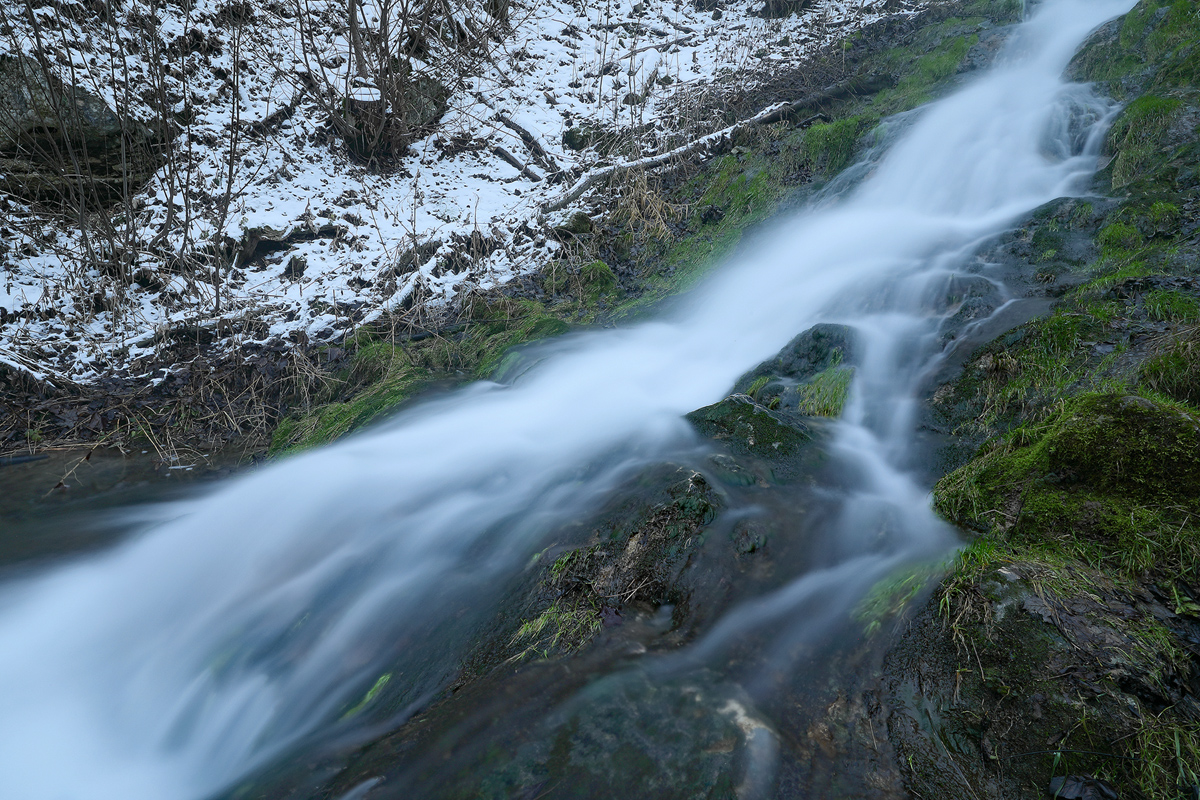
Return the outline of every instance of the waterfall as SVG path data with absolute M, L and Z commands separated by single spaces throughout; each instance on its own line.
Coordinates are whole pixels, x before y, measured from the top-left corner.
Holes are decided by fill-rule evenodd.
M 332 720 L 389 664 L 401 664 L 406 694 L 415 708 L 446 682 L 477 618 L 510 577 L 541 548 L 548 528 L 591 506 L 630 471 L 696 439 L 681 415 L 721 398 L 740 374 L 819 320 L 852 323 L 863 336 L 866 354 L 832 447 L 858 480 L 816 569 L 729 613 L 686 657 L 702 660 L 740 630 L 772 624 L 781 648 L 817 628 L 896 563 L 952 548 L 955 537 L 930 511 L 927 490 L 906 471 L 915 410 L 914 387 L 936 357 L 940 316 L 928 299 L 980 244 L 1026 212 L 1054 198 L 1084 191 L 1096 164 L 1096 142 L 1110 107 L 1084 86 L 1064 84 L 1059 77 L 1088 31 L 1132 6 L 1132 0 L 1046 0 L 1014 36 L 995 68 L 923 110 L 858 185 L 838 200 L 784 219 L 667 318 L 623 329 L 576 334 L 543 346 L 544 358 L 509 387 L 481 382 L 414 408 L 381 427 L 234 479 L 206 496 L 158 508 L 123 545 L 4 586 L 0 623 L 0 795 L 28 800 L 203 800 Z

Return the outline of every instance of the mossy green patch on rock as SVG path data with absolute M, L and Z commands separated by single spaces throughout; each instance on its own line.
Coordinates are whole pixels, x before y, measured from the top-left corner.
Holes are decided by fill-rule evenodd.
M 797 336 L 776 355 L 743 375 L 735 384 L 734 391 L 745 394 L 768 409 L 794 412 L 805 416 L 836 417 L 841 415 L 852 383 L 857 356 L 854 331 L 846 326 L 822 323 Z
M 1068 74 L 1079 80 L 1108 82 L 1110 89 L 1119 96 L 1137 92 L 1139 88 L 1196 87 L 1200 74 L 1200 54 L 1197 49 L 1200 38 L 1200 21 L 1190 0 L 1143 0 L 1123 18 L 1104 26 L 1091 37 L 1074 60 Z
M 1140 397 L 1098 394 L 1073 398 L 1055 417 L 1017 429 L 979 458 L 940 481 L 935 490 L 936 508 L 957 523 L 1000 536 L 1031 548 L 1072 553 L 1090 563 L 1103 563 L 1133 575 L 1150 570 L 1171 570 L 1190 575 L 1200 567 L 1200 533 L 1192 521 L 1200 516 L 1200 420 L 1174 407 Z
M 1196 621 L 1176 617 L 1172 599 L 1128 583 L 1115 582 L 1103 572 L 1074 562 L 1052 563 L 994 550 L 985 557 L 971 556 L 936 595 L 888 659 L 890 717 L 889 737 L 900 750 L 914 794 L 927 797 L 961 796 L 967 786 L 979 800 L 1042 796 L 1053 777 L 1066 774 L 1093 775 L 1112 783 L 1121 797 L 1175 798 L 1195 752 L 1197 703 L 1189 687 L 1193 669 L 1186 643 L 1197 633 Z
M 1109 135 L 1109 146 L 1116 154 L 1112 167 L 1113 187 L 1119 189 L 1144 176 L 1145 171 L 1161 148 L 1163 139 L 1175 118 L 1181 111 L 1183 104 L 1179 99 L 1144 95 L 1129 105 L 1114 124 Z
M 855 116 L 836 120 L 826 124 L 813 124 L 804 134 L 804 148 L 806 156 L 814 168 L 831 175 L 841 170 L 849 164 L 856 151 L 859 138 L 863 133 L 877 122 L 877 118 Z
M 713 439 L 729 443 L 734 450 L 768 458 L 784 458 L 792 456 L 812 441 L 812 436 L 799 421 L 790 420 L 756 403 L 746 395 L 734 395 L 717 403 L 692 412 L 686 417 L 700 432 Z
M 695 471 L 664 468 L 649 471 L 639 482 L 647 485 L 630 490 L 631 498 L 603 513 L 587 544 L 565 551 L 545 568 L 522 620 L 507 645 L 510 660 L 557 657 L 584 648 L 600 630 L 602 615 L 619 618 L 623 609 L 631 605 L 653 607 L 684 602 L 687 593 L 679 582 L 679 569 L 703 539 L 703 531 L 715 518 L 721 502 L 704 477 Z

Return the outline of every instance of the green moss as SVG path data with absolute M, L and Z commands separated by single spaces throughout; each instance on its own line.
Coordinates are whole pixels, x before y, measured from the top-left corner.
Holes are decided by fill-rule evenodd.
M 641 292 L 619 303 L 608 316 L 608 321 L 619 322 L 643 315 L 665 297 L 689 291 L 716 266 L 728 258 L 740 243 L 747 230 L 768 218 L 788 191 L 780 165 L 765 156 L 751 154 L 740 159 L 735 155 L 723 156 L 705 167 L 704 172 L 690 182 L 676 199 L 697 209 L 690 222 L 693 231 L 688 236 L 660 243 L 649 257 L 655 265 L 654 272 L 647 276 Z M 685 201 L 688 192 L 697 192 L 699 196 Z
M 686 417 L 702 434 L 718 440 L 727 441 L 736 448 L 766 458 L 790 457 L 811 442 L 811 436 L 802 430 L 784 421 L 775 414 L 741 395 L 735 395 L 715 404 L 692 412 Z
M 1111 258 L 1119 258 L 1139 249 L 1144 242 L 1140 233 L 1133 225 L 1121 222 L 1117 222 L 1107 226 L 1101 230 L 1097 237 L 1097 241 L 1104 256 Z
M 272 435 L 271 454 L 279 454 L 329 442 L 365 424 L 404 401 L 432 381 L 432 374 L 428 369 L 413 362 L 408 354 L 395 345 L 363 336 L 354 341 L 359 345 L 349 370 L 330 380 L 336 385 L 362 388 L 350 399 L 316 404 L 309 412 L 282 420 Z
M 1181 213 L 1178 207 L 1172 203 L 1158 201 L 1153 203 L 1148 216 L 1155 227 L 1159 229 L 1169 229 L 1174 227 L 1178 223 Z
M 1079 296 L 1084 296 L 1101 292 L 1132 278 L 1138 278 L 1150 276 L 1156 272 L 1145 261 L 1139 260 L 1125 262 L 1125 264 L 1114 270 L 1105 265 L 1100 265 L 1096 271 L 1098 275 L 1080 287 Z
M 1112 165 L 1113 187 L 1118 189 L 1145 177 L 1162 147 L 1162 140 L 1168 129 L 1181 110 L 1183 103 L 1178 99 L 1145 95 L 1132 102 L 1122 113 L 1113 126 L 1109 136 L 1109 146 L 1117 155 Z
M 1107 81 L 1119 97 L 1127 90 L 1124 79 L 1134 78 L 1157 88 L 1194 87 L 1200 74 L 1200 61 L 1197 57 L 1197 44 L 1200 40 L 1200 21 L 1191 0 L 1143 0 L 1122 20 L 1117 37 L 1091 42 L 1075 60 L 1077 78 L 1089 81 Z
M 849 164 L 855 152 L 858 139 L 865 130 L 877 121 L 873 118 L 856 116 L 838 120 L 825 124 L 815 124 L 808 128 L 804 135 L 804 147 L 812 168 L 830 175 L 837 173 Z
M 618 286 L 618 279 L 611 269 L 604 261 L 595 260 L 583 265 L 580 269 L 580 280 L 588 297 L 594 302 L 601 297 L 612 293 Z
M 963 9 L 964 13 L 975 15 L 985 15 L 994 22 L 1001 23 L 1019 22 L 1023 17 L 1025 9 L 1025 0 L 974 0 L 964 4 Z
M 1200 537 L 1191 521 L 1200 511 L 1200 422 L 1175 408 L 1143 398 L 1091 393 L 1067 401 L 1055 417 L 1019 428 L 962 468 L 943 478 L 934 489 L 937 510 L 958 523 L 998 534 L 1026 546 L 1068 552 L 1091 563 L 1104 563 L 1131 574 L 1154 568 L 1173 569 L 1189 574 L 1200 568 Z
M 954 36 L 936 41 L 927 51 L 922 51 L 919 45 L 897 48 L 882 54 L 878 60 L 890 71 L 902 76 L 896 86 L 879 94 L 873 106 L 880 114 L 890 114 L 912 109 L 930 100 L 937 86 L 957 72 L 970 49 L 978 40 L 977 35 L 965 36 Z M 964 25 L 962 20 L 948 20 L 941 26 L 943 31 L 959 29 Z
M 571 327 L 534 300 L 504 301 L 493 307 L 483 307 L 479 318 L 468 324 L 465 331 L 454 337 L 435 337 L 403 346 L 362 332 L 346 343 L 355 350 L 350 370 L 330 378 L 326 396 L 316 398 L 307 411 L 281 421 L 272 438 L 271 454 L 278 455 L 328 443 L 388 414 L 425 389 L 440 381 L 455 383 L 491 377 L 513 346 L 566 333 Z
M 1174 0 L 1170 2 L 1160 1 L 1154 4 L 1160 8 L 1168 8 L 1167 13 L 1146 37 L 1146 51 L 1151 61 L 1162 64 L 1156 75 L 1156 84 L 1163 86 L 1195 88 L 1200 82 L 1200 16 L 1196 12 L 1196 6 L 1189 0 Z
M 809 382 L 799 387 L 799 404 L 797 410 L 802 414 L 835 418 L 841 416 L 852 382 L 855 370 L 851 367 L 835 365 L 814 376 Z

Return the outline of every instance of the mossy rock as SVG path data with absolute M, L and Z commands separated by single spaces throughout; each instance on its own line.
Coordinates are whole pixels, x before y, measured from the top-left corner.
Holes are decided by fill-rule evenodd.
M 553 228 L 554 236 L 564 242 L 588 235 L 593 231 L 593 222 L 587 214 L 581 211 L 576 211 L 564 223 Z
M 565 130 L 562 136 L 563 146 L 570 150 L 579 151 L 595 146 L 602 155 L 607 155 L 619 141 L 619 134 L 595 125 L 585 123 Z
M 1053 418 L 1019 428 L 980 457 L 941 480 L 935 490 L 936 507 L 954 522 L 1037 548 L 1102 561 L 1133 575 L 1152 569 L 1194 570 L 1200 566 L 1200 535 L 1191 521 L 1200 515 L 1200 419 L 1171 405 L 1141 397 L 1116 394 L 1091 394 L 1074 398 Z
M 914 796 L 958 798 L 965 783 L 980 800 L 1041 797 L 1055 775 L 1074 774 L 1099 776 L 1117 788 L 1120 797 L 1177 797 L 1180 768 L 1189 769 L 1200 748 L 1200 734 L 1194 721 L 1200 709 L 1188 683 L 1190 657 L 1183 644 L 1195 636 L 1198 623 L 1175 615 L 1176 602 L 1136 587 L 1124 586 L 1077 562 L 1067 566 L 1020 558 L 1009 551 L 979 563 L 969 550 L 943 587 L 885 659 L 889 737 L 898 750 Z
M 1072 80 L 1108 82 L 1109 89 L 1119 97 L 1133 95 L 1145 88 L 1191 88 L 1200 84 L 1200 59 L 1196 56 L 1200 39 L 1200 19 L 1191 0 L 1144 0 L 1122 18 L 1104 25 L 1091 36 L 1074 59 L 1067 73 Z
M 619 286 L 617 277 L 610 267 L 602 260 L 595 260 L 583 265 L 580 269 L 579 276 L 585 292 L 589 297 L 594 299 L 612 292 Z
M 1167 348 L 1150 359 L 1140 367 L 1139 377 L 1143 385 L 1166 396 L 1195 408 L 1200 408 L 1200 329 L 1193 329 L 1186 334 L 1176 339 Z M 1188 307 L 1189 314 L 1195 307 Z
M 804 422 L 787 418 L 756 403 L 746 395 L 736 394 L 717 403 L 692 412 L 686 417 L 701 433 L 711 438 L 728 443 L 732 449 L 767 458 L 784 458 L 795 454 L 812 441 L 812 434 Z
M 819 445 L 827 439 L 828 429 L 821 418 L 770 410 L 745 395 L 735 394 L 718 403 L 691 412 L 686 418 L 703 435 L 725 446 L 733 456 L 738 469 L 731 482 L 736 485 L 753 475 L 757 481 L 785 483 L 812 477 L 823 461 L 824 451 Z M 723 480 L 730 473 L 730 469 L 718 467 L 716 471 Z
M 838 417 L 843 410 L 858 357 L 854 330 L 846 326 L 821 323 L 797 336 L 773 358 L 762 363 L 739 378 L 734 387 L 734 392 L 744 394 L 770 409 L 797 413 L 807 416 Z
M 1115 154 L 1111 167 L 1112 185 L 1114 189 L 1119 189 L 1148 176 L 1161 152 L 1179 143 L 1181 136 L 1177 133 L 1171 136 L 1173 125 L 1183 112 L 1184 104 L 1178 98 L 1143 95 L 1126 107 L 1111 129 L 1108 140 L 1109 151 Z

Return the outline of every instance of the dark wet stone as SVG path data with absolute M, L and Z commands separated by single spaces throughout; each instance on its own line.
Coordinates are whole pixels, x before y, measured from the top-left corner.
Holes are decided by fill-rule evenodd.
M 765 376 L 781 381 L 800 382 L 838 364 L 852 365 L 857 363 L 857 350 L 855 344 L 855 334 L 852 328 L 842 325 L 821 323 L 798 335 L 773 358 L 759 365 L 738 380 L 734 388 L 734 392 L 745 392 L 757 380 Z
M 771 411 L 742 394 L 736 394 L 726 399 L 688 414 L 687 419 L 705 436 L 726 443 L 736 452 L 747 453 L 770 459 L 790 457 L 813 440 L 813 430 L 809 421 L 799 417 Z
M 1107 782 L 1093 777 L 1073 776 L 1060 776 L 1051 780 L 1047 790 L 1049 796 L 1063 800 L 1118 800 L 1118 794 Z

